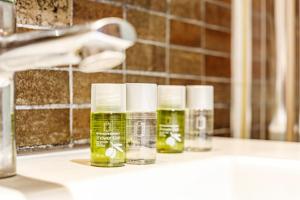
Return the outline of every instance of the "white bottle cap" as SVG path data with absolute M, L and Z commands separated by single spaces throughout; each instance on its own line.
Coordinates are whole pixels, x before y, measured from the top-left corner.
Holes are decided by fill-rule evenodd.
M 213 86 L 203 85 L 189 85 L 191 86 L 187 86 L 187 108 L 190 109 L 196 109 L 209 110 L 213 110 L 214 106 L 214 97 Z
M 156 84 L 136 83 L 129 83 L 127 84 L 126 85 L 127 111 L 130 112 L 155 112 L 157 107 L 157 86 Z
M 158 88 L 158 109 L 185 109 L 185 102 L 186 98 L 185 93 L 185 86 L 171 85 L 159 85 Z
M 92 84 L 91 93 L 91 111 L 94 112 L 125 112 L 126 110 L 126 85 L 124 84 Z

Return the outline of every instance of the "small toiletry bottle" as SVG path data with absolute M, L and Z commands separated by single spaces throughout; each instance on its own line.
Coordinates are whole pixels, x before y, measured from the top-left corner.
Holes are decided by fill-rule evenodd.
M 157 84 L 150 84 L 130 83 L 126 85 L 126 97 L 127 109 L 126 120 L 126 163 L 133 164 L 151 164 L 155 162 L 156 156 L 156 118 L 157 96 Z
M 184 137 L 185 115 L 185 98 L 186 100 L 185 91 L 185 87 L 183 86 L 159 85 L 158 88 L 158 98 L 157 121 L 157 151 L 161 153 L 179 153 L 183 152 L 184 148 Z
M 95 166 L 106 167 L 112 167 L 123 166 L 125 162 L 125 153 L 126 125 L 126 84 L 92 84 L 91 95 L 91 108 L 90 131 L 91 164 L 91 165 Z
M 212 147 L 211 141 L 214 127 L 213 124 L 213 118 L 214 100 L 213 87 L 211 86 L 201 85 L 195 86 L 187 86 L 187 109 L 186 118 L 185 149 L 188 151 L 206 151 L 211 149 Z

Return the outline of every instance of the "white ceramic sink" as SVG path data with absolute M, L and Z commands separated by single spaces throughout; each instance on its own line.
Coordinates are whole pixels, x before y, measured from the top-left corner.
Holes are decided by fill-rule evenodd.
M 295 200 L 300 200 L 300 154 L 293 152 L 299 150 L 300 146 L 296 144 L 279 144 L 274 143 L 272 152 L 272 143 L 265 142 L 256 144 L 252 142 L 232 145 L 232 141 L 219 139 L 218 143 L 220 147 L 211 152 L 201 153 L 189 153 L 168 155 L 160 153 L 156 165 L 140 166 L 129 165 L 121 168 L 99 168 L 88 166 L 88 150 L 83 150 L 19 158 L 19 175 L 12 178 L 0 180 L 0 199 L 6 200 L 43 199 L 60 199 L 67 200 L 76 199 L 80 200 L 117 199 L 146 200 L 168 199 L 177 200 L 258 200 L 280 200 L 284 199 Z M 285 157 L 283 151 L 278 152 L 279 148 L 286 147 Z M 252 145 L 256 146 L 251 154 Z M 261 147 L 265 152 L 259 151 Z
M 216 157 L 216 158 L 199 161 L 188 162 L 171 166 L 166 166 L 149 170 L 128 173 L 117 176 L 111 177 L 102 182 L 94 185 L 94 189 L 106 197 L 113 197 L 113 199 L 120 199 L 125 197 L 129 197 L 134 200 L 147 199 L 166 199 L 181 200 L 185 199 L 236 200 L 257 200 L 261 199 L 274 200 L 280 200 L 284 199 L 295 200 L 300 200 L 299 180 L 300 182 L 300 162 L 296 161 L 280 160 L 264 158 L 240 157 Z M 83 185 L 78 185 L 73 188 L 75 196 L 81 199 L 81 195 L 80 189 Z M 93 199 L 94 195 L 93 192 L 82 196 L 84 198 Z M 92 188 L 87 184 L 87 190 Z M 113 189 L 118 187 L 117 191 Z

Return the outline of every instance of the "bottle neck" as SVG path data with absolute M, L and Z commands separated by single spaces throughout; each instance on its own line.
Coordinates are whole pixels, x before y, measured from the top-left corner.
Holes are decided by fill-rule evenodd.
M 16 23 L 15 7 L 14 2 L 13 0 L 0 0 L 0 36 L 6 36 L 15 33 Z

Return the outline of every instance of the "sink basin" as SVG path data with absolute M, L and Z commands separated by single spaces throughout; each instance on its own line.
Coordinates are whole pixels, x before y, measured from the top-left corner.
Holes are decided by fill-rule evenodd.
M 300 179 L 300 145 L 279 143 L 240 141 L 217 139 L 217 148 L 210 152 L 174 154 L 159 154 L 155 165 L 138 166 L 134 165 L 129 165 L 119 168 L 103 168 L 91 167 L 88 162 L 89 154 L 88 149 L 46 154 L 35 156 L 24 156 L 18 158 L 18 175 L 14 177 L 0 180 L 0 199 L 11 200 L 59 199 L 68 200 L 122 199 L 141 200 L 165 199 L 180 200 L 184 199 L 191 200 L 207 199 L 212 200 L 253 200 L 266 199 L 279 200 L 286 199 L 293 200 L 300 199 L 299 183 Z
M 134 200 L 143 199 L 167 199 L 180 200 L 185 199 L 236 200 L 251 200 L 266 199 L 279 200 L 286 199 L 293 200 L 300 199 L 299 181 L 300 179 L 300 161 L 281 160 L 264 158 L 242 157 L 236 157 L 219 157 L 205 160 L 188 162 L 180 164 L 166 166 L 159 168 L 123 174 L 107 178 L 98 183 L 94 182 L 87 183 L 85 189 L 97 191 L 102 195 L 109 198 L 118 199 L 126 197 Z M 93 199 L 96 193 L 81 194 L 82 184 L 77 185 L 72 185 L 72 193 L 75 194 L 76 199 Z

